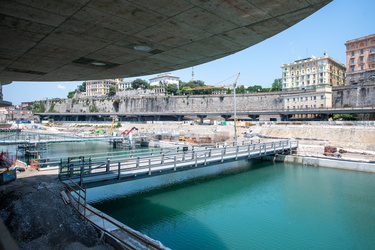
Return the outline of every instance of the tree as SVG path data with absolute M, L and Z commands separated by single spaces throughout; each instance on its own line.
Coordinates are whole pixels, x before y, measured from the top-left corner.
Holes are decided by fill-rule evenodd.
M 68 93 L 67 98 L 71 99 L 72 98 L 73 98 L 76 92 L 76 90 L 69 92 Z
M 86 92 L 86 82 L 83 82 L 81 86 L 80 84 L 78 87 L 79 92 Z
M 110 86 L 109 89 L 109 91 L 107 95 L 110 97 L 114 96 L 116 93 L 116 87 L 114 86 Z
M 168 84 L 165 88 L 167 94 L 171 94 L 175 95 L 178 90 L 178 88 L 176 84 Z
M 274 83 L 272 85 L 271 91 L 281 91 L 282 89 L 282 79 L 280 78 L 276 79 L 274 79 Z
M 144 89 L 148 89 L 150 88 L 150 84 L 146 81 L 141 79 L 137 79 L 133 81 L 132 84 L 131 83 L 133 89 L 137 89 L 139 88 Z
M 262 88 L 263 90 L 262 86 L 258 85 L 253 85 L 255 86 L 250 86 L 246 89 L 250 92 L 254 92 L 252 93 L 257 92 L 262 92 Z
M 243 85 L 236 87 L 236 93 L 245 93 L 245 89 L 244 85 Z

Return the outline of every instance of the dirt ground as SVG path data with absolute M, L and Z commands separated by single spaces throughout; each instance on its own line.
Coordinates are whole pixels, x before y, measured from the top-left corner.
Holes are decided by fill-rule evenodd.
M 73 207 L 64 203 L 61 197 L 60 192 L 64 187 L 62 183 L 57 180 L 57 171 L 52 171 L 40 172 L 29 167 L 25 172 L 17 173 L 17 179 L 9 183 L 0 186 L 0 215 L 4 222 L 20 249 L 40 250 L 59 249 L 72 249 L 109 250 L 114 248 L 104 243 L 101 239 L 100 234 L 89 222 L 85 221 Z

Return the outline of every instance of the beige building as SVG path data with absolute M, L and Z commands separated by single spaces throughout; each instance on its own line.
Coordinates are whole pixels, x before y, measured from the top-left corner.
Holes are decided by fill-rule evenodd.
M 348 85 L 363 84 L 375 84 L 375 34 L 347 41 L 345 44 L 346 48 L 346 56 L 347 78 L 346 80 Z
M 86 83 L 86 96 L 91 97 L 93 97 L 104 96 L 108 94 L 110 86 L 113 86 L 117 88 L 117 84 L 121 81 L 118 79 L 106 79 L 102 80 L 87 80 Z
M 309 109 L 332 108 L 332 87 L 326 86 L 321 87 L 317 87 L 314 91 L 310 91 L 295 93 L 284 95 L 284 109 L 299 109 L 297 110 L 305 109 Z
M 317 57 L 312 57 L 295 61 L 294 63 L 284 64 L 282 66 L 282 86 L 283 90 L 313 89 L 322 86 L 340 86 L 345 85 L 345 66 L 337 61 L 328 56 L 324 55 L 326 56 L 315 58 Z

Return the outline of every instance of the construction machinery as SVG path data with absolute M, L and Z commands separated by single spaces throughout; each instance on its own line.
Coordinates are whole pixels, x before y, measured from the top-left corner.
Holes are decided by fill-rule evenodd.
M 129 130 L 124 130 L 121 134 L 121 135 L 126 136 L 127 136 L 132 132 L 135 130 L 138 130 L 138 128 L 134 127 Z

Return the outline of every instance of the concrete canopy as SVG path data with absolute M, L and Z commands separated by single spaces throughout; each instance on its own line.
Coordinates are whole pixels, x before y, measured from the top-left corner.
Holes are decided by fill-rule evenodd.
M 10 0 L 0 2 L 0 27 L 2 36 L 0 38 L 0 83 L 4 84 L 14 81 L 61 81 L 120 78 L 146 75 L 176 70 L 208 62 L 234 53 L 254 45 L 288 28 L 328 4 L 331 0 L 182 0 L 175 1 L 163 0 L 154 1 L 144 0 L 127 1 L 123 0 L 68 0 L 50 1 Z

